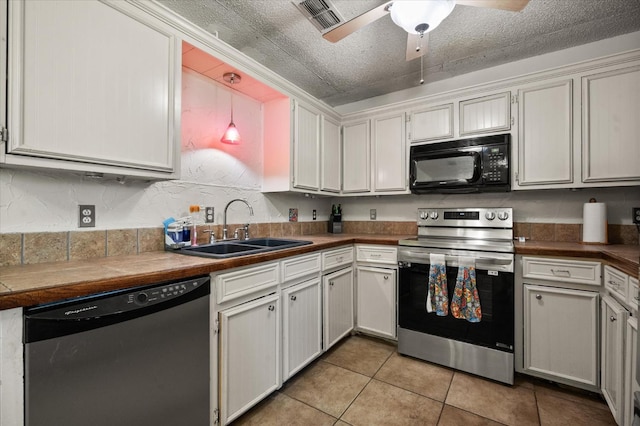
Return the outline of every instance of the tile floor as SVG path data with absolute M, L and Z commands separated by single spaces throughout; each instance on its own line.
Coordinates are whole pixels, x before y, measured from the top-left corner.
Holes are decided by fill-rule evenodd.
M 233 425 L 338 425 L 519 425 L 616 425 L 607 405 L 595 394 L 562 388 L 527 376 L 517 376 L 515 386 L 504 385 L 398 354 L 393 344 L 363 336 L 352 336 L 345 339 L 310 365 L 262 402 L 235 421 Z

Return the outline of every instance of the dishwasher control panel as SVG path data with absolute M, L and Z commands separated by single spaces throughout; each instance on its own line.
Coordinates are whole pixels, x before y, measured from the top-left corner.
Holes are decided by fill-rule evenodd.
M 133 293 L 129 293 L 127 296 L 127 303 L 143 306 L 160 302 L 178 297 L 179 297 L 196 289 L 204 283 L 204 278 L 176 283 L 173 283 L 162 286 L 158 286 L 148 289 Z

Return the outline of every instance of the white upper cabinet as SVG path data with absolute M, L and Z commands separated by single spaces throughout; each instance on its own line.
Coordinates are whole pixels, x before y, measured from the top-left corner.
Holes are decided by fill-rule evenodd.
M 407 179 L 406 166 L 407 162 L 406 153 L 405 130 L 405 113 L 398 113 L 393 115 L 376 118 L 372 119 L 373 161 L 373 188 L 374 192 L 390 192 L 405 191 L 407 188 Z
M 9 136 L 2 162 L 9 165 L 38 167 L 133 176 L 156 179 L 178 177 L 180 145 L 180 107 L 179 102 L 180 78 L 179 43 L 171 28 L 126 2 L 88 0 L 78 2 L 53 1 L 10 1 L 9 14 L 10 23 L 8 116 Z
M 517 166 L 518 178 L 517 184 L 523 186 L 557 184 L 569 184 L 573 182 L 573 135 L 572 80 L 565 79 L 555 82 L 532 85 L 521 88 L 518 92 L 519 127 L 518 132 L 518 162 Z
M 319 167 L 320 151 L 321 129 L 321 113 L 314 109 L 295 100 L 294 117 L 294 164 L 293 162 L 294 173 L 293 186 L 299 188 L 304 189 L 315 190 L 319 190 Z
M 342 164 L 343 188 L 343 193 L 364 192 L 369 192 L 370 188 L 370 120 L 365 120 L 357 122 L 343 125 L 343 160 Z
M 453 103 L 447 103 L 447 104 L 430 107 L 426 109 L 412 112 L 410 116 L 410 125 L 409 138 L 410 142 L 428 141 L 432 140 L 452 138 L 454 134 L 453 117 Z
M 638 140 L 640 133 L 640 65 L 589 75 L 582 77 L 583 113 L 583 132 L 582 136 L 583 148 L 583 182 L 607 182 L 640 180 L 640 144 Z
M 341 152 L 340 129 L 340 124 L 333 120 L 325 117 L 323 121 L 323 134 L 321 160 L 321 190 L 323 191 L 339 193 L 341 189 Z
M 465 136 L 480 133 L 496 132 L 510 129 L 511 125 L 510 104 L 510 92 L 496 94 L 467 100 L 460 101 L 459 106 L 460 136 Z

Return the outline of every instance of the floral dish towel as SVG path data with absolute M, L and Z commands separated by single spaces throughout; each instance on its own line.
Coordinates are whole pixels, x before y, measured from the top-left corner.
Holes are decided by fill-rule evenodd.
M 430 268 L 428 284 L 428 289 L 426 307 L 427 312 L 431 313 L 434 312 L 439 316 L 448 316 L 449 306 L 446 269 L 445 258 L 444 254 L 430 254 Z
M 480 322 L 482 317 L 481 306 L 478 292 L 476 284 L 475 260 L 470 257 L 464 257 L 460 256 L 458 260 L 459 269 L 451 302 L 451 310 L 454 317 L 460 319 L 465 319 L 470 322 L 475 323 Z

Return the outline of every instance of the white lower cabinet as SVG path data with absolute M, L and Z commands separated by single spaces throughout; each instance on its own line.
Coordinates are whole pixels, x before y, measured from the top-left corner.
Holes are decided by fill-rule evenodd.
M 229 423 L 279 387 L 281 383 L 280 364 L 280 296 L 276 293 L 219 312 L 220 330 L 220 420 L 223 425 Z
M 283 381 L 287 380 L 319 355 L 322 351 L 322 300 L 321 283 L 319 278 L 314 278 L 282 290 L 283 322 Z
M 638 323 L 637 318 L 631 317 L 627 320 L 626 329 L 626 340 L 625 363 L 625 373 L 624 377 L 626 378 L 624 400 L 624 425 L 631 426 L 633 421 L 634 401 L 634 392 L 640 392 L 640 384 L 637 377 L 637 355 Z
M 601 346 L 602 350 L 601 355 L 601 389 L 604 397 L 617 423 L 622 424 L 624 408 L 624 396 L 623 392 L 624 388 L 624 343 L 626 322 L 629 314 L 627 310 L 614 299 L 609 296 L 604 296 L 602 300 L 602 335 Z
M 356 281 L 357 307 L 356 314 L 358 330 L 376 335 L 396 339 L 396 279 L 397 273 L 394 269 L 364 266 L 357 266 Z
M 524 371 L 545 378 L 594 388 L 598 387 L 599 368 L 598 361 L 598 304 L 599 294 L 595 292 L 525 284 L 523 297 L 524 301 Z
M 354 294 L 353 288 L 354 284 L 352 267 L 347 267 L 324 276 L 323 280 L 324 298 L 323 296 L 324 306 L 323 318 L 324 328 L 324 350 L 327 350 L 354 329 L 354 302 L 353 298 Z
M 24 425 L 24 366 L 23 333 L 23 308 L 14 308 L 0 311 L 0 425 Z

